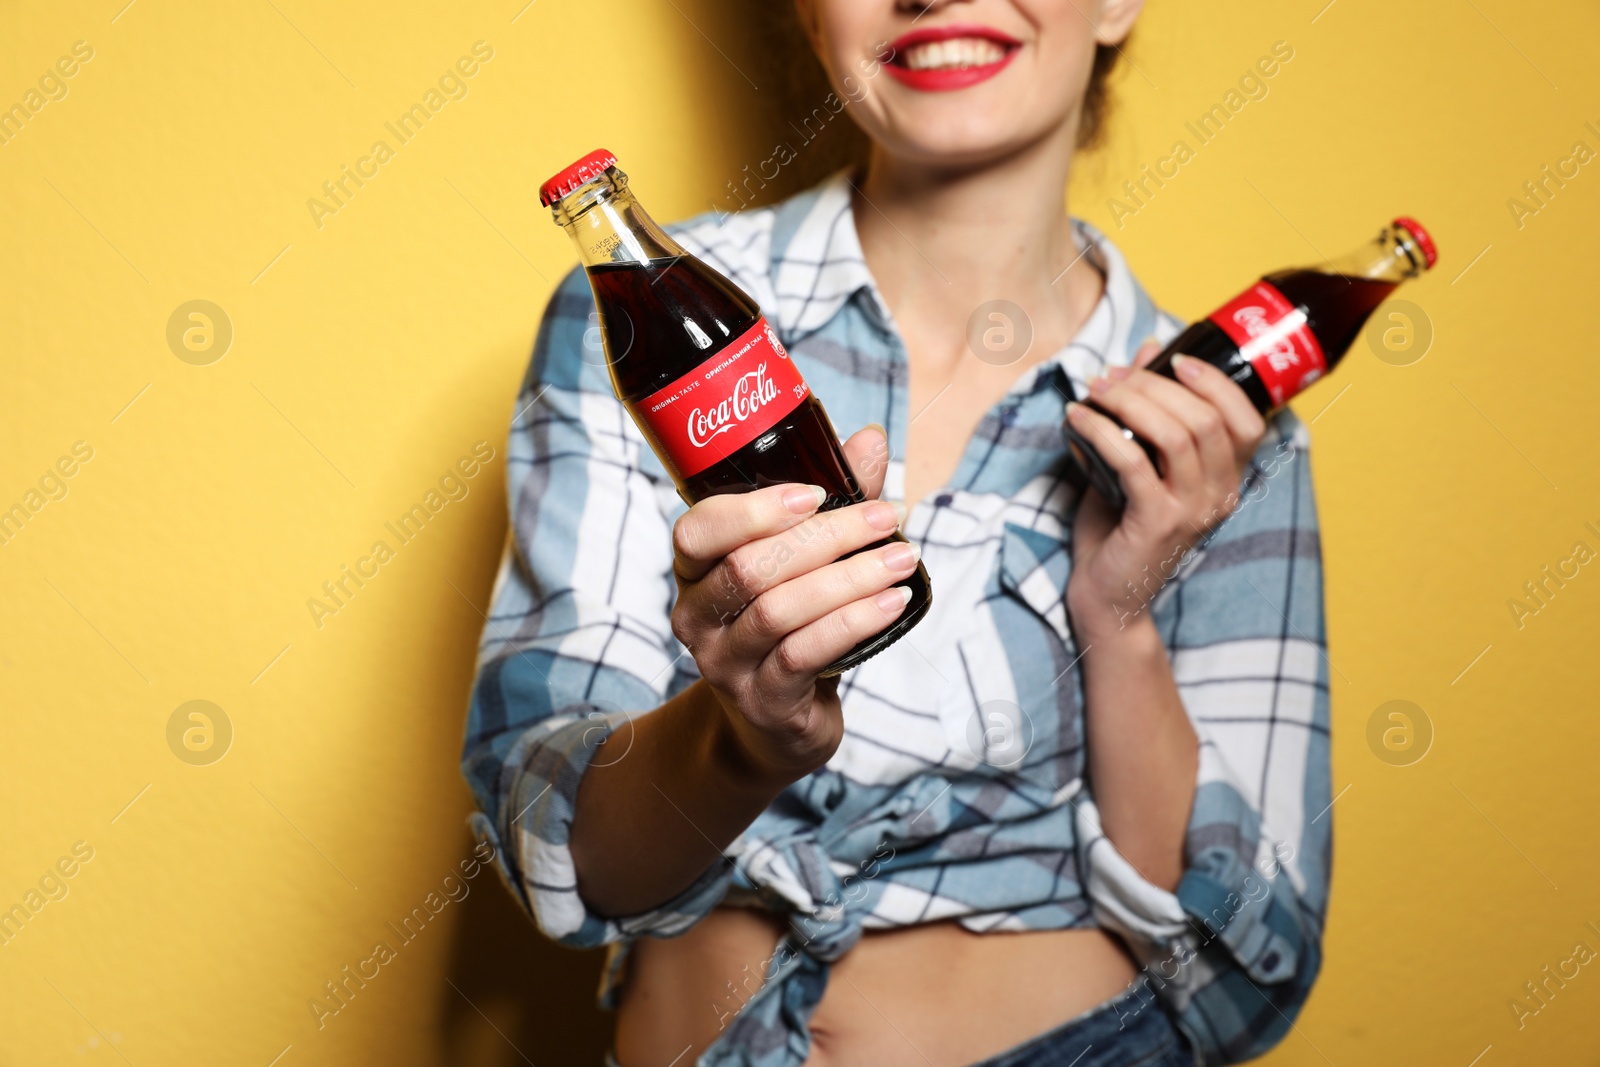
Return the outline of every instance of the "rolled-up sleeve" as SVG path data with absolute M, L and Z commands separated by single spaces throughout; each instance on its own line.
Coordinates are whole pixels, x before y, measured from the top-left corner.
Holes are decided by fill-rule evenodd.
M 1100 922 L 1122 933 L 1140 959 L 1152 990 L 1171 1010 L 1205 1064 L 1233 1063 L 1259 1056 L 1281 1039 L 1304 1004 L 1319 969 L 1331 854 L 1329 699 L 1320 548 L 1305 427 L 1287 410 L 1275 416 L 1242 485 L 1242 503 L 1181 566 L 1152 605 L 1153 618 L 1167 646 L 1178 690 L 1201 743 L 1196 788 L 1185 840 L 1185 868 L 1175 894 L 1146 882 L 1103 835 L 1093 799 L 1080 801 L 1076 812 L 1081 867 Z
M 682 895 L 643 915 L 608 919 L 589 910 L 578 892 L 569 839 L 579 785 L 587 768 L 625 759 L 634 721 L 694 680 L 694 663 L 672 635 L 671 519 L 679 506 L 674 490 L 609 385 L 585 275 L 575 270 L 557 287 L 541 324 L 529 373 L 517 401 L 507 454 L 510 538 L 483 633 L 464 746 L 463 767 L 480 809 L 472 818 L 474 833 L 495 846 L 500 873 L 546 935 L 565 944 L 582 948 L 649 933 L 678 933 L 710 910 L 727 886 L 726 863 L 714 866 Z

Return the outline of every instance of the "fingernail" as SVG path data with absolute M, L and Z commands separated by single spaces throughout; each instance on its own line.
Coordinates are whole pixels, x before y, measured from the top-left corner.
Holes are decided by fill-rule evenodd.
M 883 614 L 891 616 L 900 613 L 909 601 L 912 594 L 909 588 L 898 586 L 879 593 L 875 598 L 875 604 Z
M 1075 423 L 1080 422 L 1085 418 L 1085 411 L 1083 405 L 1075 401 L 1068 403 L 1066 407 L 1066 414 L 1069 420 Z
M 1133 367 L 1123 366 L 1116 366 L 1111 368 L 1107 372 L 1107 376 L 1114 380 L 1120 381 L 1125 380 L 1133 374 Z
M 911 543 L 897 542 L 885 551 L 883 558 L 886 567 L 892 571 L 911 570 L 920 556 L 920 547 Z
M 886 532 L 896 529 L 903 520 L 905 512 L 904 505 L 879 501 L 871 504 L 864 509 L 864 517 L 870 526 Z
M 795 514 L 806 515 L 817 510 L 826 499 L 826 491 L 820 486 L 811 485 L 809 486 L 799 486 L 786 491 L 782 498 L 785 507 Z
M 1192 380 L 1200 373 L 1199 368 L 1193 357 L 1181 354 L 1175 354 L 1172 359 L 1172 365 L 1175 372 L 1178 376 L 1187 380 Z
M 1088 387 L 1091 394 L 1097 395 L 1105 391 L 1110 388 L 1111 382 L 1104 376 L 1097 376 L 1090 379 L 1088 383 Z
M 880 423 L 871 423 L 866 426 L 865 429 L 876 429 L 887 441 L 887 431 L 885 426 Z

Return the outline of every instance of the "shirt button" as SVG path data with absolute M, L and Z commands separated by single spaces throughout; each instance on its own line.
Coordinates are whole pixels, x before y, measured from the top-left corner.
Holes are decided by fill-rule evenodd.
M 953 503 L 953 495 L 949 493 L 941 493 L 935 497 L 934 502 L 935 507 L 939 508 L 948 507 Z

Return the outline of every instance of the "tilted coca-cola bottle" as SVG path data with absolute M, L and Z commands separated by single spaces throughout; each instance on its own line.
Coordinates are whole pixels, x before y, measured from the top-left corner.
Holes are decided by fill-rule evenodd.
M 811 392 L 754 299 L 675 242 L 643 211 L 611 153 L 601 150 L 585 156 L 544 183 L 539 198 L 575 241 L 594 295 L 612 384 L 620 400 L 677 485 L 680 496 L 690 505 L 706 497 L 792 482 L 819 485 L 828 493 L 822 511 L 865 500 L 824 409 Z M 856 646 L 822 673 L 838 674 L 888 647 L 925 617 L 931 603 L 930 579 L 921 564 L 899 585 L 911 591 L 906 608 L 891 626 Z M 898 532 L 864 551 L 904 537 Z
M 1292 268 L 1269 274 L 1207 317 L 1185 328 L 1146 369 L 1173 378 L 1172 358 L 1176 353 L 1195 357 L 1220 368 L 1241 387 L 1263 415 L 1277 408 L 1332 369 L 1341 360 L 1374 310 L 1402 283 L 1435 266 L 1437 248 L 1426 230 L 1412 218 L 1400 217 L 1367 244 L 1345 256 L 1311 268 Z M 1117 472 L 1108 466 L 1087 437 L 1068 424 L 1066 429 L 1071 455 L 1088 480 L 1116 508 L 1124 507 L 1125 497 Z M 1123 426 L 1124 437 L 1141 446 L 1159 468 L 1157 450 Z M 1088 405 L 1120 423 L 1092 401 Z

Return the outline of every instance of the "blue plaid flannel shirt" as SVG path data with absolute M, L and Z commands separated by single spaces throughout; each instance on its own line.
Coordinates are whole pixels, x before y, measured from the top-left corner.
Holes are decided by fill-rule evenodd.
M 780 909 L 790 920 L 760 990 L 743 1003 L 712 1005 L 724 1029 L 699 1062 L 706 1067 L 800 1067 L 811 1045 L 805 1021 L 823 993 L 829 966 L 867 930 L 950 919 L 977 933 L 1098 926 L 1120 934 L 1143 965 L 1141 988 L 1170 1013 L 1206 1065 L 1259 1056 L 1286 1034 L 1318 974 L 1331 854 L 1329 714 L 1319 540 L 1304 426 L 1287 410 L 1276 416 L 1241 487 L 1243 505 L 1188 555 L 1149 605 L 1201 746 L 1184 873 L 1175 894 L 1146 882 L 1104 835 L 1085 769 L 1080 656 L 1064 605 L 1077 491 L 1064 474 L 1063 404 L 1107 366 L 1128 364 L 1144 338 L 1171 339 L 1181 324 L 1156 310 L 1112 243 L 1089 226 L 1075 222 L 1076 238 L 1105 277 L 1105 294 L 1071 344 L 1025 373 L 979 424 L 949 485 L 919 502 L 905 522 L 935 585 L 933 610 L 910 636 L 842 678 L 846 738 L 827 766 L 791 786 L 682 895 L 644 914 L 618 918 L 593 913 L 578 894 L 568 840 L 578 785 L 588 765 L 625 758 L 631 722 L 698 678 L 694 662 L 672 635 L 671 526 L 685 506 L 609 386 L 591 295 L 581 270 L 568 275 L 551 298 L 513 420 L 508 454 L 511 537 L 482 642 L 465 743 L 464 770 L 477 798 L 476 833 L 494 843 L 505 881 L 547 935 L 568 946 L 613 948 L 601 1001 L 608 1004 L 630 941 L 680 934 L 722 902 Z M 909 419 L 907 353 L 860 253 L 847 182 L 839 176 L 778 206 L 674 226 L 678 240 L 755 296 L 843 437 L 872 422 L 887 427 L 893 456 L 903 455 Z M 899 497 L 905 471 L 892 460 L 884 495 Z

